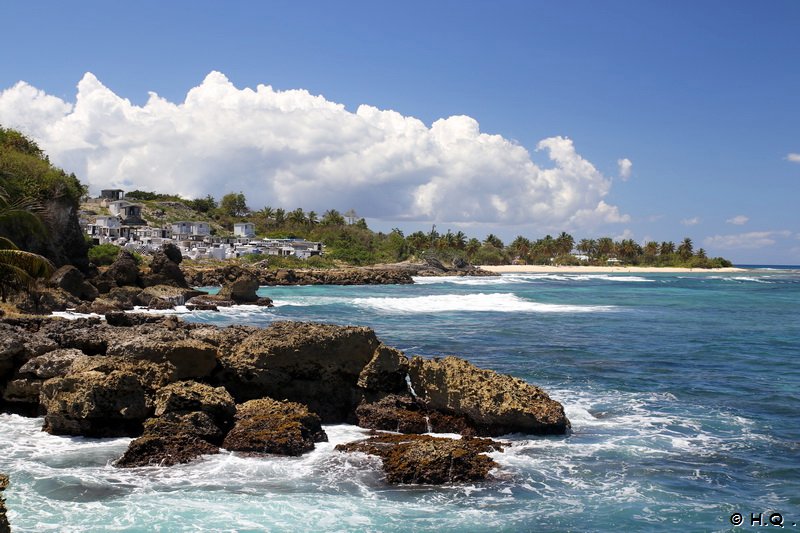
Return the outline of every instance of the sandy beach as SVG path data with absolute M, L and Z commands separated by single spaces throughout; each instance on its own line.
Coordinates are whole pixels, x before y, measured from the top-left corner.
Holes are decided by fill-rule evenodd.
M 626 266 L 563 266 L 541 265 L 503 265 L 493 266 L 489 265 L 479 267 L 492 272 L 501 273 L 673 273 L 692 272 L 703 273 L 726 272 L 746 272 L 747 269 L 734 267 L 710 269 L 667 267 L 648 267 Z

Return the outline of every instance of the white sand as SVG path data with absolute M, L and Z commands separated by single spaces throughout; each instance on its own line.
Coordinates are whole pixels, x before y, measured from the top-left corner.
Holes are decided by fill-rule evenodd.
M 500 265 L 498 266 L 483 266 L 479 267 L 492 272 L 501 273 L 676 273 L 695 272 L 700 273 L 723 272 L 746 272 L 747 269 L 733 267 L 712 269 L 665 267 L 608 266 L 562 266 L 540 265 Z

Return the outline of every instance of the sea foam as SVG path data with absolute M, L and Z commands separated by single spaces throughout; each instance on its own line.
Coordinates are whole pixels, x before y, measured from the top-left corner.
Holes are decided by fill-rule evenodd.
M 557 304 L 535 302 L 520 297 L 514 294 L 502 293 L 475 293 L 473 294 L 453 294 L 395 298 L 383 298 L 375 297 L 354 299 L 353 303 L 357 306 L 386 313 L 433 313 L 457 311 L 462 312 L 504 312 L 555 313 L 584 313 L 605 312 L 615 310 L 613 306 Z

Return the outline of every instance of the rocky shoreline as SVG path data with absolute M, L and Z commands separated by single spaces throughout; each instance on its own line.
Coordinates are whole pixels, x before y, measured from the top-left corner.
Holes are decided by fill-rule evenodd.
M 433 257 L 423 262 L 331 269 L 270 269 L 268 260 L 250 265 L 233 262 L 211 267 L 182 264 L 181 252 L 174 244 L 168 244 L 155 253 L 147 266 L 139 265 L 136 257 L 123 249 L 111 265 L 102 269 L 96 268 L 83 272 L 70 265 L 59 268 L 40 289 L 20 294 L 14 303 L 21 313 L 43 315 L 58 311 L 72 310 L 79 313 L 103 315 L 114 311 L 129 311 L 138 306 L 162 310 L 184 305 L 191 310 L 216 310 L 220 307 L 241 304 L 272 306 L 272 300 L 258 297 L 256 291 L 262 286 L 321 285 L 362 285 L 413 284 L 413 276 L 497 276 L 498 274 L 457 261 L 447 267 Z M 213 296 L 192 287 L 221 286 L 220 292 Z
M 316 442 L 327 440 L 322 424 L 350 423 L 380 432 L 366 440 L 338 447 L 343 453 L 358 451 L 380 456 L 389 483 L 439 483 L 486 479 L 495 464 L 484 453 L 502 450 L 505 445 L 489 438 L 512 432 L 531 434 L 564 434 L 571 428 L 562 406 L 540 389 L 515 378 L 478 368 L 455 356 L 431 360 L 408 356 L 382 343 L 370 328 L 310 323 L 277 322 L 266 329 L 248 326 L 221 327 L 183 322 L 176 317 L 118 313 L 99 319 L 20 318 L 0 320 L 0 390 L 2 411 L 44 417 L 43 430 L 53 434 L 95 437 L 134 437 L 126 453 L 114 463 L 118 467 L 179 464 L 223 449 L 247 455 L 300 455 L 313 449 Z M 461 433 L 465 439 L 448 439 L 419 434 L 433 432 Z

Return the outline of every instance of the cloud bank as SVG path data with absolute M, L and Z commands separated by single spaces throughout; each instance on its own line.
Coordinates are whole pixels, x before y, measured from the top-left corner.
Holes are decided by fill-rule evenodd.
M 417 220 L 470 223 L 527 224 L 574 227 L 584 227 L 630 220 L 617 207 L 604 201 L 612 182 L 577 153 L 570 138 L 552 137 L 540 141 L 535 148 L 549 156 L 550 168 L 537 167 L 524 147 L 501 136 L 482 133 L 476 120 L 467 116 L 454 116 L 434 122 L 430 127 L 415 118 L 361 104 L 355 112 L 304 90 L 275 91 L 271 86 L 237 89 L 222 73 L 212 71 L 198 87 L 192 88 L 182 103 L 172 103 L 152 92 L 144 106 L 137 106 L 104 86 L 93 74 L 87 72 L 78 84 L 75 103 L 66 102 L 22 82 L 0 93 L 0 124 L 20 129 L 36 139 L 54 163 L 78 175 L 96 193 L 102 188 L 142 189 L 198 197 L 242 191 L 254 209 L 266 205 L 320 210 L 356 208 L 361 215 L 386 220 Z M 620 163 L 620 174 L 631 170 Z
M 800 163 L 800 153 L 788 153 L 786 157 L 787 160 L 794 163 Z
M 775 245 L 780 238 L 787 238 L 791 236 L 791 232 L 787 230 L 782 230 L 778 231 L 757 231 L 738 234 L 720 235 L 715 235 L 704 239 L 703 243 L 708 247 L 713 247 L 726 250 L 745 249 L 759 249 Z

